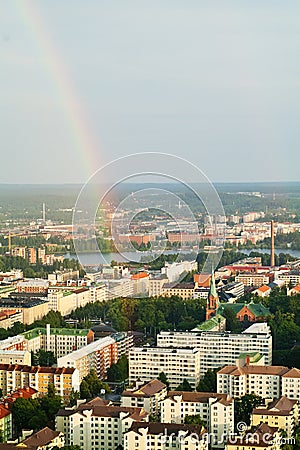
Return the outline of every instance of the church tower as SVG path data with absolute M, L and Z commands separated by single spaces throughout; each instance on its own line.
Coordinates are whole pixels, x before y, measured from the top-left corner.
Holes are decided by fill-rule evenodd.
M 215 316 L 218 308 L 219 299 L 215 283 L 214 273 L 212 272 L 210 284 L 210 287 L 207 301 L 206 312 L 206 320 L 208 320 L 212 317 Z

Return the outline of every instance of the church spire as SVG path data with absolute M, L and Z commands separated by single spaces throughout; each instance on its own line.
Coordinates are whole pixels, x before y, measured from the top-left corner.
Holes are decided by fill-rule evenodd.
M 209 294 L 208 293 L 206 312 L 206 320 L 207 320 L 216 315 L 217 312 L 219 299 L 216 287 L 215 282 L 214 272 L 212 270 L 212 274 L 211 276 Z

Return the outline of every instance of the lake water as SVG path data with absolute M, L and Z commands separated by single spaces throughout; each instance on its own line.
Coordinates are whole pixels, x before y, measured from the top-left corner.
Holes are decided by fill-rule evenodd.
M 79 258 L 77 258 L 77 255 L 67 253 L 69 254 L 64 255 L 65 258 L 75 258 L 79 259 L 82 264 L 88 266 L 93 266 L 101 264 L 110 264 L 112 260 L 119 262 L 129 261 L 137 259 L 137 253 L 131 252 L 125 252 L 122 254 L 116 253 L 112 253 L 102 254 L 99 252 L 97 253 L 81 253 Z M 275 249 L 275 254 L 283 253 L 287 253 L 291 255 L 300 259 L 300 250 L 282 249 Z M 258 250 L 250 249 L 242 249 L 241 252 L 248 254 L 252 251 L 257 251 L 263 253 L 270 253 L 270 249 L 256 249 Z M 175 253 L 172 250 L 165 252 L 167 254 Z M 144 252 L 140 255 L 147 254 L 147 252 Z

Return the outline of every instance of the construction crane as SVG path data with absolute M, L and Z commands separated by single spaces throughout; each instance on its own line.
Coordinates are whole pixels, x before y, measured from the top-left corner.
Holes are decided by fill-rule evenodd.
M 29 236 L 38 233 L 28 233 L 28 231 L 24 231 L 19 233 L 12 233 L 9 231 L 8 235 L 4 236 L 4 238 L 8 239 L 8 249 L 9 253 L 11 253 L 12 245 L 11 239 L 12 237 L 21 236 Z

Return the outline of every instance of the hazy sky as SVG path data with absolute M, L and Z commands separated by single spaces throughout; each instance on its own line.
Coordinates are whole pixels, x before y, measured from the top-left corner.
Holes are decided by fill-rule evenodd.
M 1 0 L 0 5 L 0 78 L 1 182 L 21 183 L 84 182 L 90 174 L 104 163 L 123 155 L 145 151 L 166 152 L 183 156 L 196 164 L 214 181 L 256 181 L 299 180 L 300 150 L 300 2 L 287 0 L 205 0 Z

